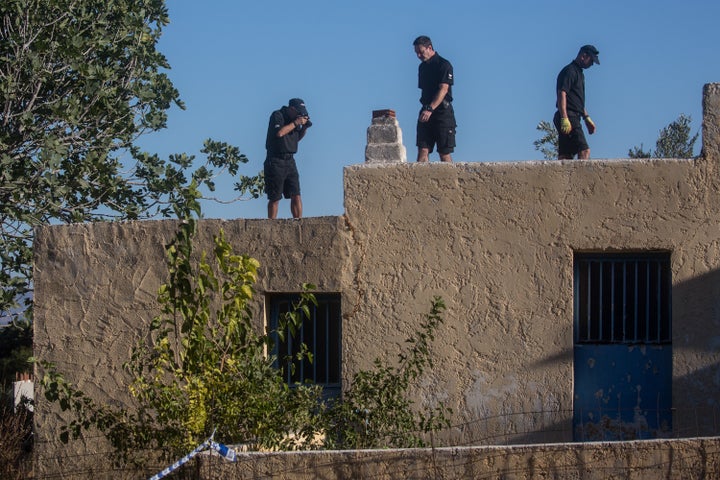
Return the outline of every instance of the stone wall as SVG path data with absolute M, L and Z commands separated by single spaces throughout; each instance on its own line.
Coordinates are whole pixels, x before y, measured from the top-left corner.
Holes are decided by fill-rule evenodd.
M 716 410 L 720 399 L 720 192 L 718 174 L 720 155 L 720 85 L 707 85 L 704 92 L 703 155 L 696 159 L 668 159 L 429 164 L 381 162 L 345 167 L 345 216 L 292 220 L 203 220 L 199 250 L 210 248 L 211 236 L 222 228 L 235 249 L 261 260 L 258 293 L 298 291 L 302 282 L 316 283 L 319 292 L 339 292 L 342 297 L 342 371 L 345 384 L 358 369 L 368 367 L 378 357 L 392 360 L 429 308 L 432 297 L 441 295 L 448 307 L 444 323 L 432 347 L 436 365 L 419 381 L 414 395 L 420 405 L 444 404 L 453 409 L 453 429 L 442 434 L 442 444 L 563 442 L 572 440 L 573 380 L 573 252 L 662 250 L 671 252 L 673 339 L 673 427 L 678 435 L 717 434 L 717 427 L 703 409 Z M 43 227 L 37 231 L 35 285 L 35 356 L 56 363 L 70 380 L 102 402 L 128 402 L 121 365 L 156 310 L 156 290 L 166 276 L 163 246 L 171 239 L 178 224 L 171 221 Z M 68 447 L 57 442 L 58 429 L 66 419 L 37 393 L 36 428 L 38 474 L 78 468 L 85 472 L 107 463 L 106 448 L 95 438 Z
M 430 449 L 396 449 L 353 451 L 322 451 L 279 453 L 254 453 L 240 454 L 236 463 L 229 463 L 217 455 L 207 454 L 199 456 L 198 478 L 205 480 L 240 480 L 266 478 L 281 480 L 316 480 L 366 479 L 381 480 L 440 478 L 446 480 L 489 479 L 548 479 L 605 480 L 617 479 L 652 480 L 660 479 L 675 480 L 707 479 L 720 477 L 720 440 L 716 438 L 702 439 L 670 440 L 624 442 L 481 447 L 461 447 Z

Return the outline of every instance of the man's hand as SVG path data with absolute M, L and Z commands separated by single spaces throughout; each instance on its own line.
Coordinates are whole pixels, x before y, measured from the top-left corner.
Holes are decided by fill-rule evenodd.
M 560 129 L 561 133 L 568 135 L 572 130 L 572 126 L 568 118 L 563 116 L 560 120 Z
M 433 112 L 433 110 L 426 107 L 424 107 L 421 111 L 419 117 L 419 121 L 425 123 L 423 122 L 428 122 Z
M 595 132 L 596 128 L 595 124 L 589 116 L 585 116 L 584 118 L 589 134 L 593 134 Z

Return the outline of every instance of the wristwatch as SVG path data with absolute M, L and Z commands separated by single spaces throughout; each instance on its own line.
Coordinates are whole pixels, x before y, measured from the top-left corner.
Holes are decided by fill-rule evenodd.
M 428 104 L 423 106 L 423 110 L 431 112 L 433 112 L 433 109 L 430 104 Z

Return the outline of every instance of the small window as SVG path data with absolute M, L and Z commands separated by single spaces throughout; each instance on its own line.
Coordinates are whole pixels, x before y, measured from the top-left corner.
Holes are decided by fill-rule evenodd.
M 671 343 L 671 285 L 670 252 L 650 253 L 575 254 L 574 262 L 575 316 L 576 343 L 664 344 Z
M 338 397 L 341 389 L 340 373 L 341 359 L 341 303 L 339 294 L 315 294 L 318 306 L 310 305 L 310 318 L 305 318 L 301 327 L 294 337 L 290 335 L 289 331 L 285 331 L 285 339 L 281 342 L 276 336 L 273 354 L 279 359 L 292 358 L 300 351 L 300 345 L 304 343 L 313 356 L 313 361 L 306 360 L 302 362 L 293 359 L 294 368 L 290 368 L 290 362 L 278 365 L 289 385 L 300 383 L 312 382 L 323 386 L 325 397 Z M 279 315 L 288 312 L 299 297 L 294 294 L 273 294 L 268 297 L 270 317 L 269 322 L 271 330 L 277 329 Z

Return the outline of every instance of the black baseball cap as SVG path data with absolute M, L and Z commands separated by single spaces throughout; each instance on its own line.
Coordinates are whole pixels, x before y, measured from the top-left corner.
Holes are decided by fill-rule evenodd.
M 599 59 L 598 58 L 599 52 L 597 48 L 595 46 L 591 45 L 585 45 L 580 48 L 579 53 L 584 53 L 588 55 L 593 59 L 593 63 L 599 65 L 600 63 Z
M 300 116 L 309 116 L 307 109 L 303 100 L 299 98 L 294 98 L 289 101 L 288 106 L 294 108 Z

